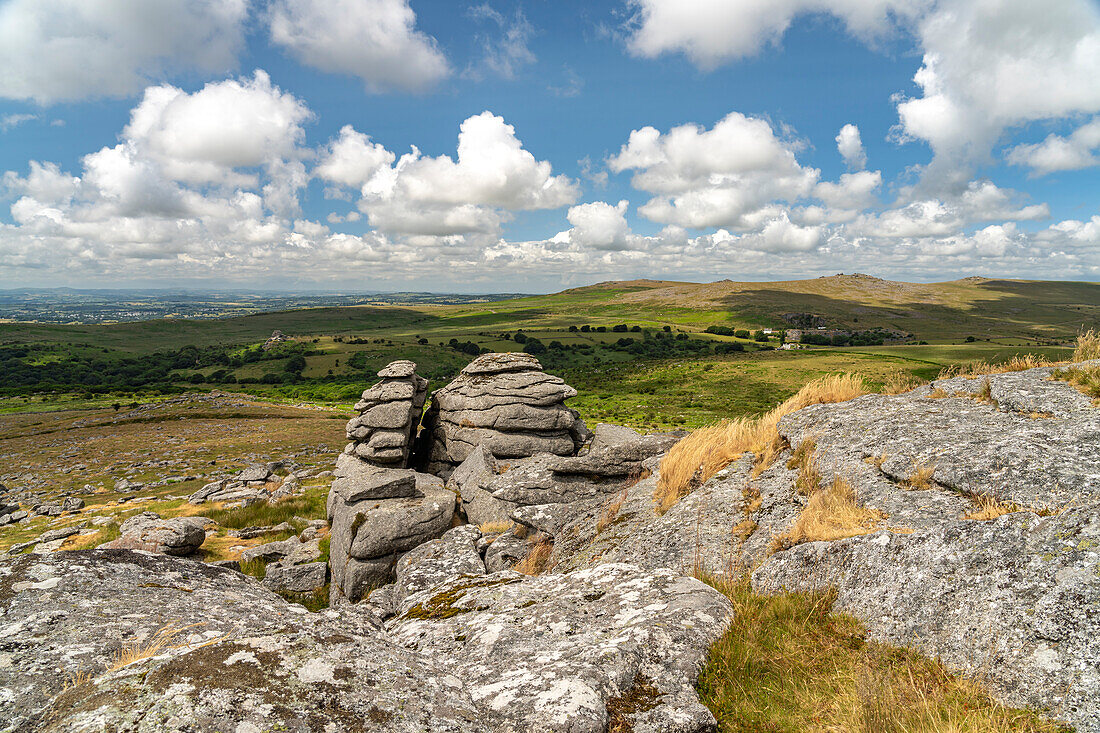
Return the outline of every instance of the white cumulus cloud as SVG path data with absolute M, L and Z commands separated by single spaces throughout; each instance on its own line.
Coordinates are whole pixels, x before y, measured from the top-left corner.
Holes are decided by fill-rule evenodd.
M 866 156 L 861 139 L 859 127 L 850 123 L 843 126 L 835 139 L 837 144 L 838 150 L 850 170 L 862 170 L 866 165 Z
M 1011 149 L 1006 156 L 1009 162 L 1018 165 L 1030 167 L 1034 175 L 1043 175 L 1059 171 L 1076 170 L 1100 165 L 1100 117 L 1080 127 L 1068 136 L 1050 135 L 1040 143 L 1019 145 Z
M 632 181 L 635 188 L 656 194 L 638 210 L 652 221 L 691 228 L 723 227 L 736 230 L 755 228 L 770 205 L 777 200 L 790 202 L 810 194 L 819 176 L 819 170 L 803 167 L 797 162 L 793 145 L 778 139 L 768 121 L 732 112 L 708 130 L 691 124 L 674 127 L 665 134 L 649 126 L 631 132 L 627 144 L 607 162 L 612 172 L 635 171 Z
M 893 14 L 909 14 L 927 0 L 737 0 L 628 0 L 635 12 L 631 20 L 630 50 L 637 55 L 652 57 L 671 52 L 681 52 L 703 69 L 710 69 L 724 62 L 755 54 L 768 44 L 778 41 L 796 16 L 805 13 L 830 13 L 844 20 L 850 31 L 861 36 L 874 36 L 889 30 Z
M 139 90 L 150 81 L 178 71 L 221 72 L 234 67 L 243 43 L 243 33 L 250 3 L 246 0 L 18 0 L 8 0 L 0 5 L 0 97 L 34 100 L 43 103 L 99 97 L 123 97 Z
M 382 231 L 412 234 L 441 235 L 475 232 L 495 232 L 512 211 L 559 208 L 573 203 L 579 194 L 576 183 L 564 175 L 553 175 L 550 162 L 538 160 L 523 147 L 512 126 L 505 123 L 504 119 L 487 111 L 464 120 L 460 127 L 456 159 L 448 156 L 425 157 L 416 149 L 398 159 L 395 165 L 381 168 L 362 187 L 361 209 L 374 227 Z
M 416 15 L 407 0 L 274 0 L 270 12 L 270 35 L 272 42 L 284 48 L 301 63 L 323 71 L 358 76 L 370 92 L 390 90 L 425 91 L 450 74 L 450 66 L 434 39 L 416 28 Z

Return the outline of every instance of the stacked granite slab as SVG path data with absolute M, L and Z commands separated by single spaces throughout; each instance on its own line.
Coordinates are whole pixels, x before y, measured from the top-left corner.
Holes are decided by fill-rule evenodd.
M 344 454 L 338 457 L 334 480 L 328 498 L 327 514 L 331 526 L 330 543 L 331 596 L 334 603 L 345 599 L 355 602 L 364 598 L 369 591 L 393 580 L 395 564 L 408 551 L 443 534 L 452 524 L 456 502 L 455 494 L 444 487 L 443 479 L 408 469 L 396 469 L 373 465 L 352 455 Z
M 525 353 L 492 353 L 480 356 L 463 369 L 456 379 L 433 394 L 431 406 L 425 416 L 422 434 L 426 444 L 423 449 L 427 453 L 426 471 L 445 478 L 479 446 L 483 446 L 496 458 L 523 458 L 542 452 L 562 456 L 574 455 L 588 437 L 588 431 L 577 412 L 565 406 L 564 402 L 578 393 L 558 377 L 544 373 L 538 359 Z
M 365 391 L 355 408 L 360 414 L 348 422 L 346 432 L 349 442 L 344 452 L 374 464 L 402 468 L 408 465 L 419 422 L 419 418 L 426 399 L 428 381 L 415 373 L 416 364 L 408 360 L 394 361 L 377 373 L 381 381 Z

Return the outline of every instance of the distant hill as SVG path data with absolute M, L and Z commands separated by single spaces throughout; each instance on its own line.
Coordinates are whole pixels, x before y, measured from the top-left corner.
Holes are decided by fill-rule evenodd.
M 929 284 L 891 281 L 863 274 L 839 275 L 811 279 L 769 282 L 736 282 L 728 280 L 706 283 L 641 280 L 601 283 L 542 298 L 549 303 L 560 301 L 565 309 L 569 300 L 596 298 L 617 309 L 656 313 L 689 310 L 738 325 L 789 327 L 799 313 L 820 316 L 829 326 L 858 329 L 879 327 L 899 329 L 927 339 L 949 339 L 971 335 L 977 338 L 1070 338 L 1084 328 L 1100 326 L 1100 283 L 1010 280 L 970 277 L 960 280 Z
M 627 324 L 659 329 L 668 326 L 687 331 L 701 331 L 712 324 L 747 328 L 789 328 L 807 324 L 854 330 L 879 328 L 894 329 L 934 343 L 959 341 L 968 337 L 1020 343 L 1065 342 L 1086 328 L 1100 328 L 1100 283 L 1003 280 L 974 277 L 949 282 L 924 284 L 890 281 L 859 273 L 792 281 L 699 283 L 653 280 L 608 281 L 551 294 L 477 303 L 372 305 L 295 309 L 204 321 L 166 318 L 108 325 L 70 325 L 0 323 L 0 343 L 34 342 L 79 343 L 133 352 L 197 345 L 261 342 L 277 329 L 293 336 L 348 335 L 413 342 L 424 336 L 434 343 L 452 338 L 485 342 L 485 335 L 519 328 L 564 331 L 570 326 Z

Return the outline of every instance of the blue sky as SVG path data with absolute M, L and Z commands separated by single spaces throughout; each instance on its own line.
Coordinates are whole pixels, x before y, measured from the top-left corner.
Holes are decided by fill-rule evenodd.
M 854 270 L 897 279 L 938 280 L 969 276 L 1100 279 L 1100 13 L 1095 0 L 1066 0 L 1043 8 L 1025 0 L 781 0 L 619 0 L 615 2 L 348 0 L 0 0 L 0 286 L 180 286 L 545 291 L 603 280 L 648 277 L 691 280 L 799 278 Z

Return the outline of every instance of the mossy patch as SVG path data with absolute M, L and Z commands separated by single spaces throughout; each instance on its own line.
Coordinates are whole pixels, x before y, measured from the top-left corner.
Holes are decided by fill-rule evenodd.
M 468 612 L 485 610 L 489 606 L 460 607 L 455 605 L 466 596 L 467 591 L 477 588 L 484 588 L 515 583 L 521 579 L 500 578 L 491 580 L 477 579 L 462 583 L 433 596 L 426 602 L 416 604 L 406 612 L 402 618 L 407 619 L 439 620 L 450 618 Z
M 649 678 L 639 672 L 635 677 L 631 687 L 620 694 L 609 699 L 606 705 L 608 716 L 608 733 L 631 733 L 633 729 L 633 717 L 656 707 L 659 703 L 660 693 Z

